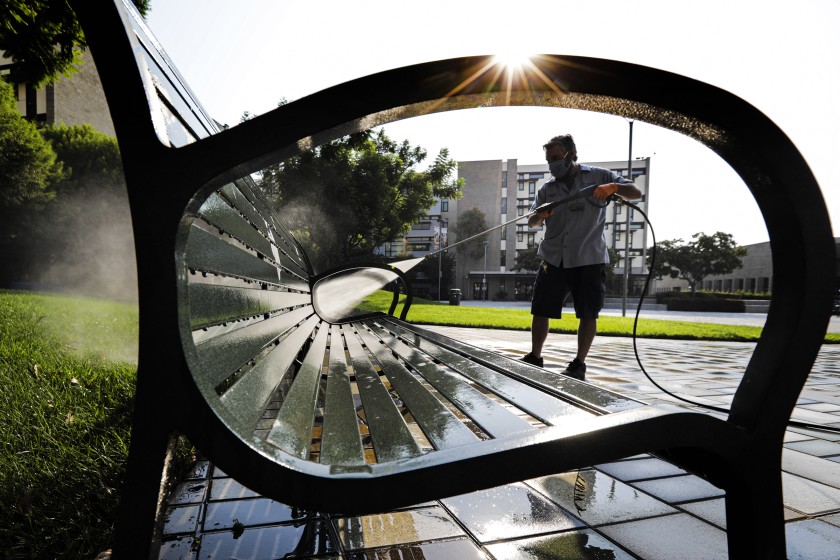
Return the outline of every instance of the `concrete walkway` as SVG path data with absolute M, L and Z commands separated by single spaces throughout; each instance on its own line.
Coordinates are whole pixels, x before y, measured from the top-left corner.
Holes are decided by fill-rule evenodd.
M 727 558 L 723 491 L 651 455 L 642 456 L 375 515 L 356 517 L 332 516 L 296 509 L 255 494 L 207 462 L 200 462 L 168 500 L 162 559 L 264 559 L 271 558 L 374 559 L 621 559 L 674 560 Z M 782 461 L 788 559 L 838 560 L 840 553 L 840 434 L 790 427 Z M 753 344 L 639 339 L 638 350 L 645 369 L 664 388 L 688 399 L 727 407 L 753 350 Z M 630 338 L 597 338 L 588 361 L 587 380 L 647 402 L 667 401 L 686 406 L 653 386 L 637 364 Z M 793 416 L 809 423 L 840 427 L 840 345 L 824 345 Z M 430 328 L 449 336 L 518 358 L 529 349 L 529 332 L 437 327 Z M 560 370 L 570 360 L 575 348 L 574 336 L 550 334 L 544 353 L 548 369 Z M 585 488 L 584 502 L 574 488 Z

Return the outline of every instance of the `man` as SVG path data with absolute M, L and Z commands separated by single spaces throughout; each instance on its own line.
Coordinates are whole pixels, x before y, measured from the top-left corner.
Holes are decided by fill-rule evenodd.
M 543 367 L 542 348 L 549 331 L 549 319 L 561 317 L 563 303 L 568 293 L 572 294 L 576 315 L 580 321 L 577 334 L 577 355 L 562 373 L 581 380 L 585 379 L 585 361 L 597 330 L 597 319 L 604 302 L 605 284 L 605 265 L 609 260 L 604 232 L 608 199 L 614 195 L 627 199 L 639 199 L 642 193 L 631 180 L 623 178 L 610 170 L 578 164 L 576 147 L 572 136 L 567 134 L 553 138 L 543 146 L 552 178 L 538 190 L 531 211 L 545 203 L 562 199 L 576 193 L 587 186 L 597 185 L 590 197 L 581 198 L 532 215 L 528 221 L 529 228 L 537 228 L 546 223 L 545 236 L 537 249 L 542 261 L 534 285 L 532 299 L 532 350 L 521 360 L 539 367 Z

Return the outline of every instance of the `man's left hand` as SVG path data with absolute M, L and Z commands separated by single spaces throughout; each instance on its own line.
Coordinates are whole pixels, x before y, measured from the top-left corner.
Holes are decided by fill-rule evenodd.
M 616 193 L 618 189 L 618 183 L 607 183 L 599 186 L 595 188 L 592 194 L 593 198 L 600 201 L 606 200 Z

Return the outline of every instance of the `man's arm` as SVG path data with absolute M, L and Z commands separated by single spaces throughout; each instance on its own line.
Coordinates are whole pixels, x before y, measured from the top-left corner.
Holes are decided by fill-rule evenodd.
M 597 200 L 605 200 L 615 194 L 626 200 L 633 200 L 641 198 L 642 194 L 640 190 L 635 184 L 630 182 L 622 183 L 613 182 L 600 185 L 593 191 L 592 196 Z

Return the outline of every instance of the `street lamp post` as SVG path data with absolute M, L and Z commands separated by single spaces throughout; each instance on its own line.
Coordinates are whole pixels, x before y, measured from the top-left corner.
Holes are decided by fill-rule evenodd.
M 482 298 L 485 302 L 487 299 L 487 282 L 486 278 L 487 268 L 487 250 L 488 242 L 483 242 L 484 248 L 484 268 L 482 284 Z
M 628 205 L 625 220 L 625 239 L 624 262 L 623 287 L 622 308 L 622 317 L 626 316 L 627 298 L 628 293 L 630 260 L 629 256 L 630 238 L 630 219 L 631 209 Z M 629 120 L 629 140 L 628 163 L 628 179 L 632 180 L 632 150 L 633 128 L 633 121 Z
M 443 234 L 442 221 L 438 217 L 438 237 L 439 241 L 438 248 L 439 252 L 438 275 L 438 300 L 442 302 L 441 285 L 442 266 L 443 242 Z

